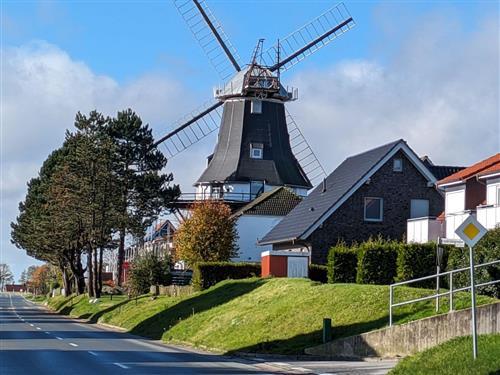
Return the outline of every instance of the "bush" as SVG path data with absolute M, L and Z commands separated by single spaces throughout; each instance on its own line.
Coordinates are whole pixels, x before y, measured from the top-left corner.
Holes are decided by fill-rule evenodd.
M 397 281 L 404 281 L 418 278 L 434 274 L 436 273 L 436 243 L 431 243 L 421 244 L 413 243 L 411 244 L 401 244 L 398 249 L 397 266 Z M 413 283 L 409 285 L 413 287 L 434 288 L 435 286 L 435 278 L 417 283 Z
M 193 276 L 192 283 L 195 290 L 201 290 L 206 289 L 216 284 L 221 281 L 228 279 L 242 279 L 261 275 L 261 267 L 260 263 L 244 263 L 222 262 L 198 262 L 193 268 Z
M 310 264 L 309 267 L 309 279 L 323 283 L 327 283 L 328 278 L 327 277 L 327 267 L 322 265 Z
M 375 240 L 371 239 L 359 246 L 358 255 L 357 283 L 364 284 L 370 284 L 387 285 L 393 283 L 397 273 L 397 264 L 398 248 L 402 245 L 395 242 L 389 242 L 379 238 Z
M 328 273 L 328 283 L 355 283 L 356 279 L 358 259 L 357 256 L 357 250 L 355 247 L 351 248 L 347 247 L 344 243 L 340 243 L 330 249 L 328 256 L 328 261 L 327 265 Z
M 496 228 L 488 232 L 478 243 L 474 249 L 474 258 L 475 264 L 484 263 L 500 259 L 500 228 Z M 447 271 L 455 269 L 464 268 L 469 266 L 469 250 L 466 246 L 465 248 L 451 248 L 449 252 Z M 477 284 L 500 279 L 500 264 L 484 267 L 475 271 L 475 280 Z M 453 288 L 456 289 L 470 285 L 469 271 L 462 271 L 453 275 Z M 491 296 L 496 298 L 500 298 L 500 284 L 491 285 L 482 287 L 477 289 L 479 293 Z
M 167 285 L 171 283 L 170 265 L 169 261 L 161 259 L 152 254 L 147 254 L 147 255 L 136 258 L 132 263 L 129 276 L 127 283 L 130 290 L 131 295 L 137 296 L 138 295 L 148 293 L 151 285 Z

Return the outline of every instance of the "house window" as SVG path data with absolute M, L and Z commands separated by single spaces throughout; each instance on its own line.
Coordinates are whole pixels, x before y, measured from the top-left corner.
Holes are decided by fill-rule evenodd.
M 250 146 L 250 157 L 254 159 L 263 159 L 263 144 L 259 143 L 252 143 Z
M 364 201 L 364 221 L 370 221 L 379 222 L 383 220 L 383 199 L 374 197 L 367 197 Z
M 423 199 L 412 199 L 411 201 L 410 214 L 410 218 L 415 218 L 428 217 L 429 215 L 429 200 Z
M 254 114 L 261 114 L 262 112 L 262 101 L 260 100 L 251 100 L 251 113 Z
M 398 158 L 395 158 L 393 161 L 393 171 L 396 172 L 402 172 L 403 170 L 403 163 L 402 159 Z

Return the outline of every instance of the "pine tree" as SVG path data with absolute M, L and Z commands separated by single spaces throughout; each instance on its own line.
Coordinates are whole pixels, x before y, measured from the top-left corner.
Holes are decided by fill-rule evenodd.
M 178 185 L 169 186 L 173 179 L 172 174 L 161 173 L 167 162 L 163 154 L 154 148 L 154 139 L 151 130 L 148 125 L 144 125 L 138 115 L 130 109 L 118 113 L 116 118 L 112 120 L 109 129 L 109 134 L 113 140 L 116 148 L 115 172 L 118 178 L 121 189 L 119 194 L 120 202 L 118 207 L 119 215 L 119 239 L 117 263 L 118 282 L 120 286 L 122 279 L 122 273 L 125 251 L 125 240 L 127 235 L 142 237 L 147 227 L 151 225 L 160 212 L 179 196 L 180 192 Z

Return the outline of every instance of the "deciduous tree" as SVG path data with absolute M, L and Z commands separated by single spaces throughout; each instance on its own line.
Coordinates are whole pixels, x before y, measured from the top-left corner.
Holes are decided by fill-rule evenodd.
M 230 208 L 227 204 L 213 200 L 207 200 L 193 204 L 191 217 L 181 224 L 175 235 L 175 248 L 176 258 L 185 261 L 191 265 L 201 261 L 227 261 L 236 256 L 238 252 L 237 241 L 238 236 L 235 225 L 235 220 L 231 216 L 231 212 Z

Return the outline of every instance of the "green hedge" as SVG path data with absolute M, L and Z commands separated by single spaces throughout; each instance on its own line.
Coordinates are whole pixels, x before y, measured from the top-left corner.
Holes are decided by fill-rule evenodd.
M 358 261 L 356 248 L 349 248 L 344 243 L 340 243 L 330 249 L 328 256 L 328 261 L 327 265 L 328 273 L 328 283 L 355 283 L 356 281 L 357 267 Z
M 260 263 L 244 263 L 222 262 L 198 262 L 193 268 L 193 276 L 192 283 L 195 290 L 201 290 L 206 289 L 216 284 L 221 281 L 228 279 L 242 279 L 261 275 L 261 267 Z
M 500 227 L 489 231 L 478 243 L 474 249 L 474 258 L 475 264 L 485 263 L 500 259 Z M 447 270 L 469 267 L 469 251 L 468 247 L 462 248 L 456 248 L 452 247 L 449 251 Z M 493 280 L 500 280 L 500 264 L 484 267 L 475 271 L 475 280 L 477 284 Z M 470 285 L 469 271 L 463 271 L 454 274 L 453 278 L 454 288 L 455 289 Z M 500 284 L 496 284 L 478 288 L 479 293 L 491 296 L 496 298 L 500 298 Z
M 397 275 L 397 260 L 399 249 L 402 244 L 385 241 L 381 239 L 370 240 L 361 244 L 358 251 L 358 259 L 357 282 L 361 284 L 372 284 L 385 285 L 393 283 Z
M 309 278 L 314 281 L 317 281 L 323 283 L 327 283 L 328 279 L 327 274 L 327 266 L 322 265 L 310 264 L 309 267 Z
M 411 244 L 402 244 L 398 247 L 397 268 L 397 281 L 404 281 L 418 278 L 434 274 L 436 273 L 436 243 L 431 243 L 421 244 L 413 243 Z M 409 285 L 413 287 L 434 288 L 435 286 L 435 280 L 433 279 L 417 283 L 413 283 Z

